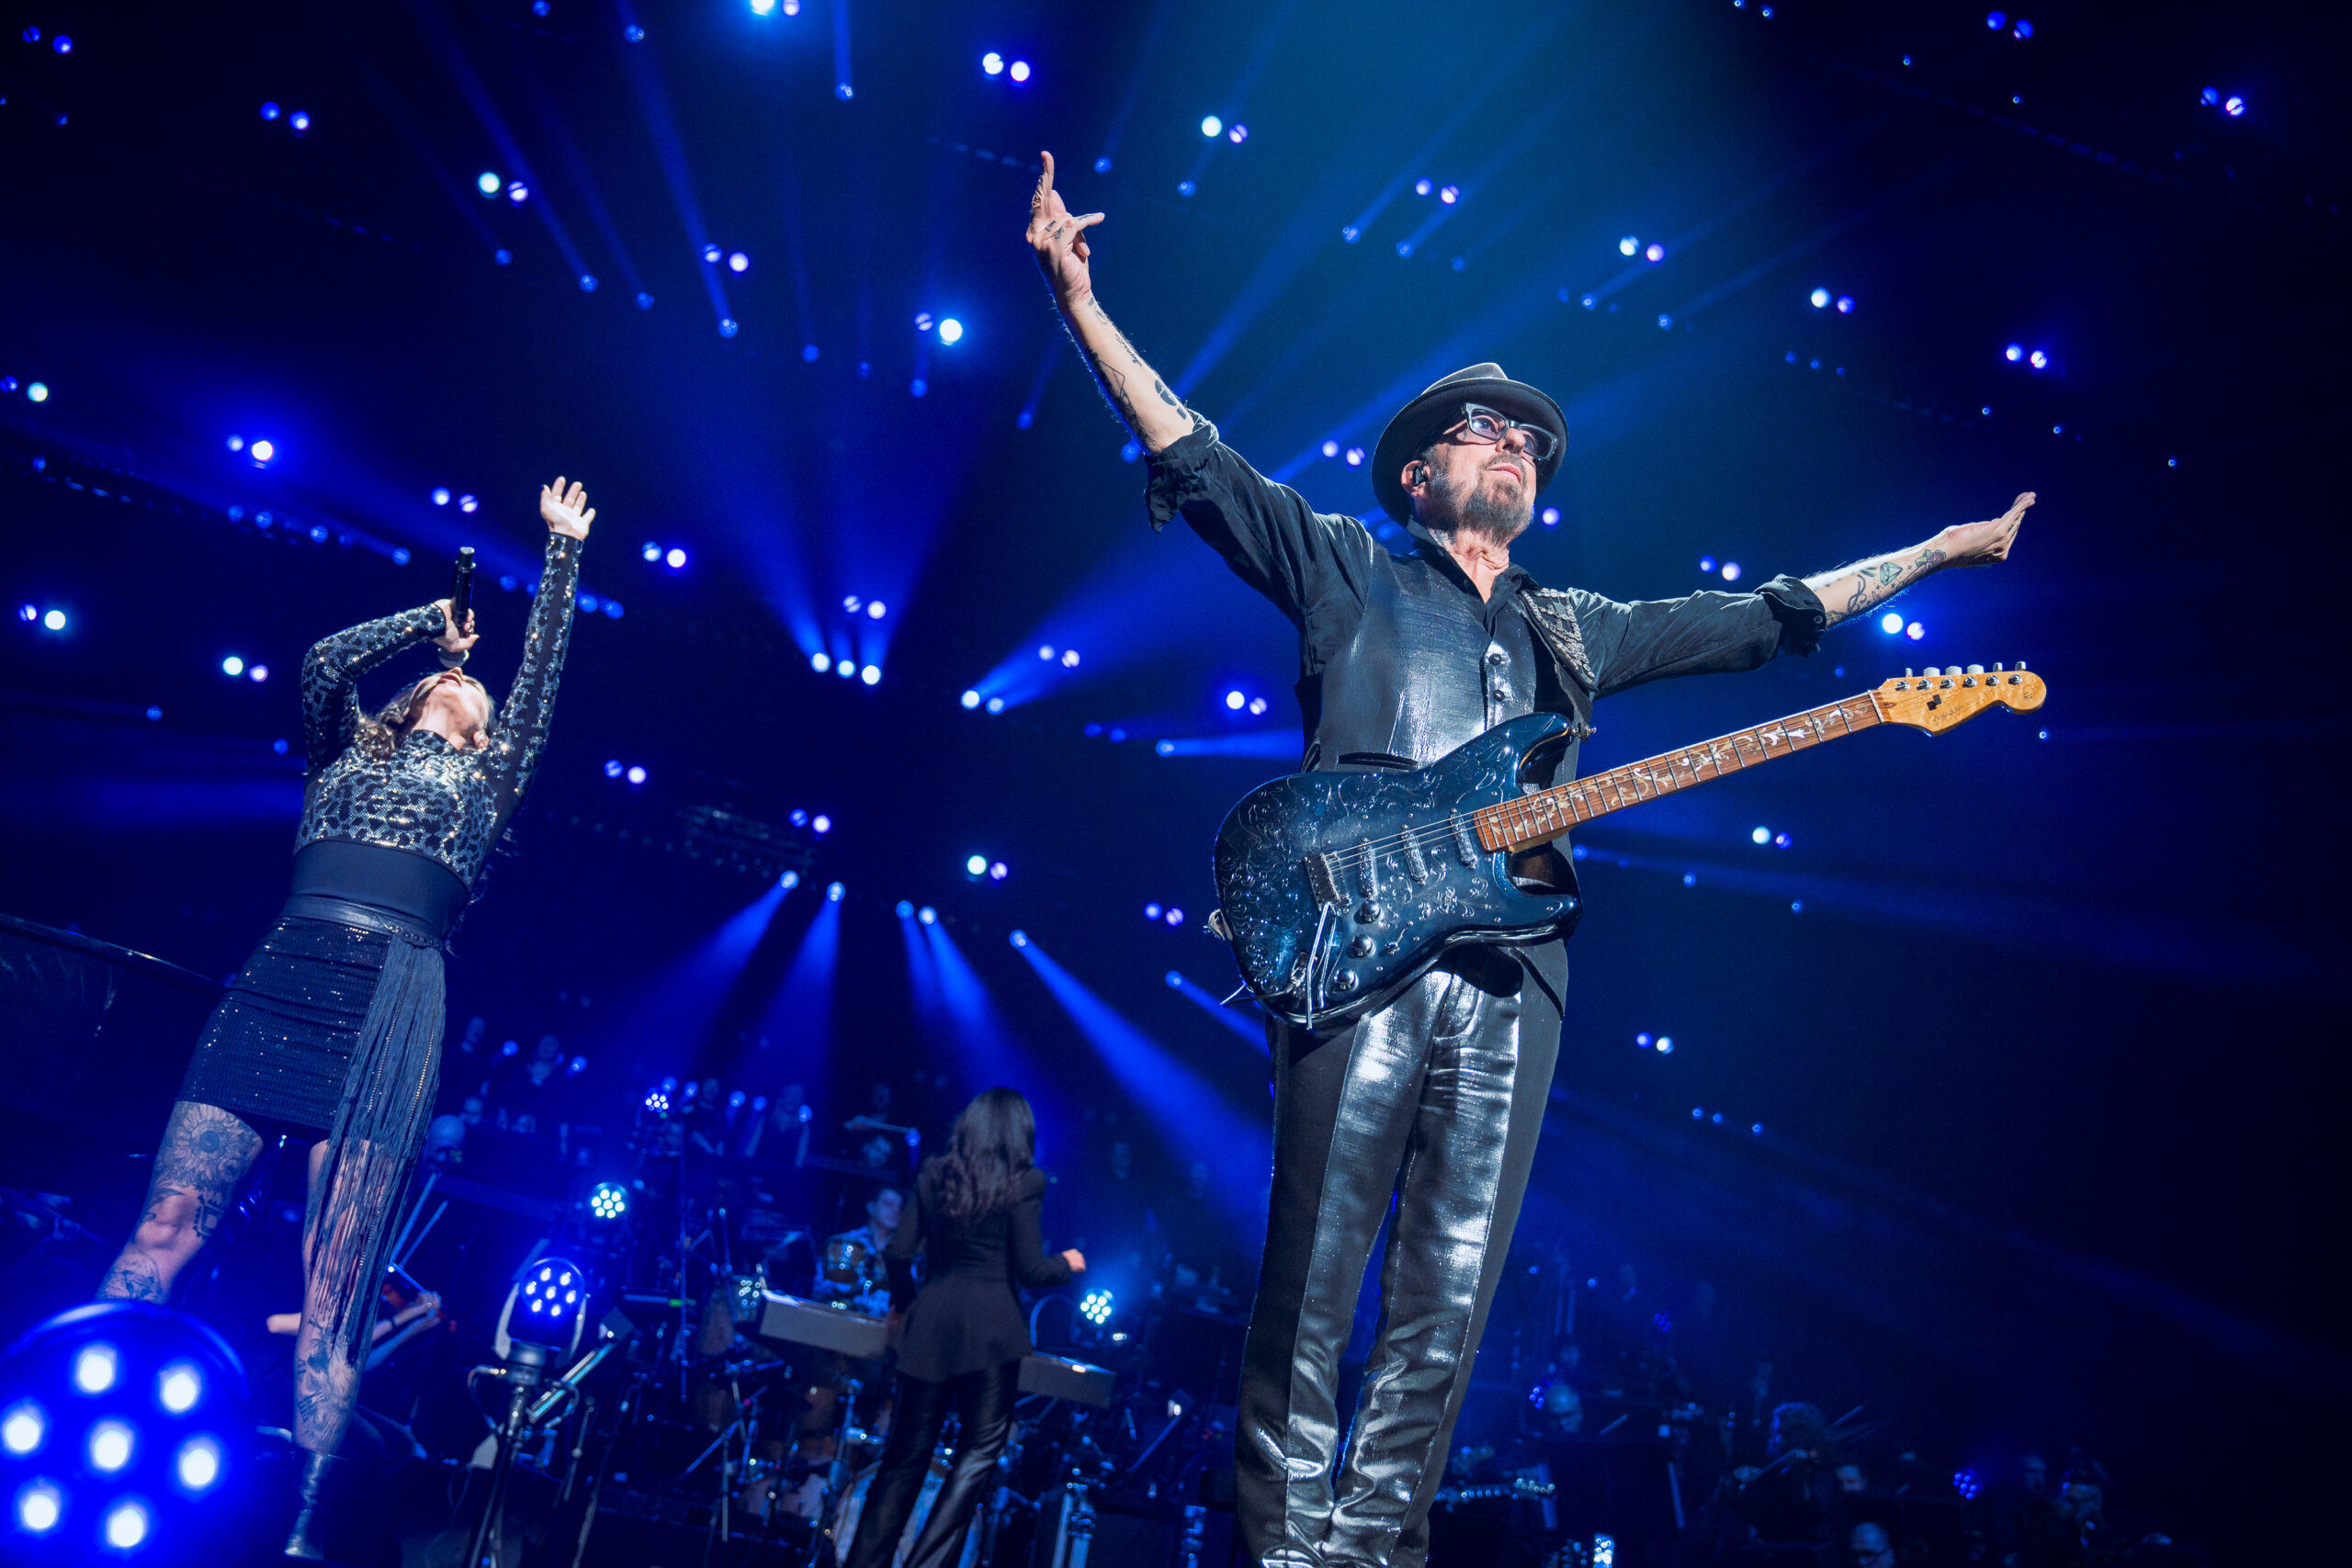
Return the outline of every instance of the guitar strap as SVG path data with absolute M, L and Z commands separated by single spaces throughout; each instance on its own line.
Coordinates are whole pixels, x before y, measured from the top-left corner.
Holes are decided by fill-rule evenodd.
M 1579 743 L 1593 733 L 1588 715 L 1590 701 L 1597 694 L 1597 682 L 1589 660 L 1579 623 L 1569 594 L 1535 586 L 1532 581 L 1523 588 L 1519 599 L 1531 625 L 1549 652 L 1582 691 L 1585 701 L 1576 705 L 1575 729 Z

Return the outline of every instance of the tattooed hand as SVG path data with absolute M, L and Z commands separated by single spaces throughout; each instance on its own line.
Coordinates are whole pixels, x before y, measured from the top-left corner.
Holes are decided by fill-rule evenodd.
M 1066 313 L 1091 296 L 1091 248 L 1082 231 L 1104 220 L 1104 212 L 1074 217 L 1054 187 L 1055 164 L 1050 152 L 1041 153 L 1043 170 L 1031 202 L 1026 236 L 1057 303 Z
M 2026 513 L 2038 499 L 2033 491 L 2021 492 L 2002 517 L 1983 522 L 1954 525 L 1944 530 L 1936 542 L 1945 551 L 1944 567 L 1970 567 L 1990 565 L 2007 558 Z

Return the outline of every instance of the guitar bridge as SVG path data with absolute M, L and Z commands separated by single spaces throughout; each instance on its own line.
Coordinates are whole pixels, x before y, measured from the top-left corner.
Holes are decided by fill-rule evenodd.
M 1337 906 L 1343 901 L 1338 880 L 1337 871 L 1330 855 L 1317 852 L 1306 857 L 1303 865 L 1312 893 L 1319 905 Z

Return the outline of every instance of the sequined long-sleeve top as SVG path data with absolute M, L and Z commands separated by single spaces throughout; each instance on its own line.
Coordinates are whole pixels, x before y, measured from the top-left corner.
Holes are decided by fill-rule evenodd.
M 312 647 L 304 661 L 301 686 L 310 777 L 296 850 L 332 840 L 415 852 L 438 863 L 470 887 L 530 780 L 548 735 L 553 702 L 573 615 L 581 540 L 550 530 L 542 580 L 531 609 L 522 658 L 512 689 L 490 726 L 487 747 L 460 750 L 430 730 L 411 729 L 388 761 L 378 761 L 353 744 L 362 715 L 357 678 L 401 652 L 439 635 L 447 623 L 436 604 L 404 611 L 327 637 Z

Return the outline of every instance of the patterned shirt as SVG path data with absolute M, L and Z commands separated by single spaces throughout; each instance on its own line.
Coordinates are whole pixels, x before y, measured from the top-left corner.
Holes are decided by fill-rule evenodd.
M 438 605 L 427 605 L 360 625 L 318 641 L 304 659 L 301 687 L 309 779 L 296 850 L 322 840 L 353 841 L 410 852 L 436 861 L 469 886 L 480 877 L 492 847 L 512 817 L 544 747 L 574 607 L 581 540 L 550 530 L 543 576 L 529 615 L 523 655 L 512 689 L 490 727 L 485 749 L 460 750 L 432 731 L 412 728 L 389 760 L 379 761 L 353 743 L 362 716 L 357 679 L 404 650 L 441 634 L 447 621 Z

